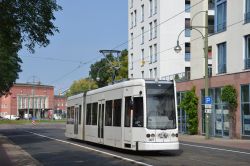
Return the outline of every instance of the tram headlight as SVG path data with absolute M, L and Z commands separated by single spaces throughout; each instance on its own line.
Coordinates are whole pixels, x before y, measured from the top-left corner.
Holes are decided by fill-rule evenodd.
M 150 136 L 150 134 L 146 134 L 146 137 L 149 138 Z
M 151 134 L 151 137 L 155 137 L 155 134 Z
M 178 133 L 172 133 L 172 135 L 170 136 L 174 137 L 178 137 Z

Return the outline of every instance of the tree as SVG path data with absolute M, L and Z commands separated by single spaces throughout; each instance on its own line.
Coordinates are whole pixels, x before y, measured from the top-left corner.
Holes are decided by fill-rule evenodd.
M 195 88 L 194 86 L 191 90 L 186 92 L 182 101 L 181 102 L 179 107 L 185 111 L 187 115 L 188 119 L 187 118 L 188 128 L 188 132 L 192 135 L 197 134 L 198 132 L 198 110 L 197 112 L 198 104 L 198 98 L 195 93 Z
M 47 36 L 53 36 L 55 32 L 59 32 L 57 27 L 54 26 L 53 22 L 55 18 L 53 13 L 62 9 L 59 5 L 56 4 L 56 0 L 1 0 L 0 3 L 0 72 L 0 96 L 6 94 L 12 86 L 15 81 L 18 77 L 18 73 L 21 72 L 21 65 L 22 61 L 18 56 L 18 52 L 22 47 L 23 43 L 31 53 L 34 53 L 34 49 L 36 45 L 46 47 L 50 42 Z
M 226 86 L 222 88 L 222 92 L 221 97 L 222 101 L 226 102 L 229 108 L 229 126 L 230 130 L 229 134 L 230 138 L 235 138 L 236 136 L 236 126 L 235 113 L 237 109 L 238 104 L 237 101 L 237 92 L 233 85 L 226 85 Z
M 69 90 L 70 91 L 67 91 L 66 95 L 67 97 L 70 96 L 78 94 L 83 92 L 87 92 L 89 90 L 98 88 L 98 87 L 95 81 L 91 79 L 87 78 L 83 78 L 85 79 L 79 79 L 81 80 L 74 81 Z
M 108 83 L 112 82 L 112 76 L 114 73 L 112 72 L 115 72 L 114 66 L 118 66 L 120 67 L 116 72 L 116 79 L 114 80 L 119 80 L 128 78 L 128 52 L 127 50 L 123 50 L 121 53 L 121 55 L 118 59 L 112 55 L 108 55 L 107 57 L 103 58 L 99 61 L 91 65 L 89 74 L 91 77 L 92 78 L 96 80 L 98 76 L 100 79 L 101 80 L 97 81 L 98 87 L 102 87 L 108 85 Z

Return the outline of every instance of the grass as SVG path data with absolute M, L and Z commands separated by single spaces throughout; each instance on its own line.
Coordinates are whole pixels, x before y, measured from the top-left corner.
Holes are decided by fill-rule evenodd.
M 19 125 L 24 124 L 31 124 L 32 120 L 0 120 L 0 125 L 3 124 L 21 124 Z M 66 120 L 36 120 L 36 123 L 66 123 Z

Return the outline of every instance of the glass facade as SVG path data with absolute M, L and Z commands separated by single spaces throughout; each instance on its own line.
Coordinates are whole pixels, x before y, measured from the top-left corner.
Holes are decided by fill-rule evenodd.
M 250 136 L 250 84 L 246 84 L 248 85 L 242 85 L 241 88 L 241 108 L 242 124 L 242 135 L 246 136 Z
M 177 92 L 177 102 L 178 118 L 178 127 L 179 133 L 187 133 L 187 125 L 186 120 L 187 122 L 187 117 L 186 113 L 183 109 L 179 108 L 180 103 L 184 97 L 185 93 L 186 92 Z
M 229 111 L 227 105 L 221 101 L 221 89 L 223 89 L 219 87 L 217 88 L 213 88 L 209 89 L 209 96 L 213 97 L 212 98 L 212 112 L 209 120 L 211 125 L 210 126 L 210 134 L 211 136 L 224 137 L 228 137 L 229 135 Z M 205 92 L 204 90 L 201 90 L 201 94 L 202 98 L 201 102 L 202 108 L 202 132 L 205 133 L 206 133 L 205 108 L 205 104 L 204 100 Z

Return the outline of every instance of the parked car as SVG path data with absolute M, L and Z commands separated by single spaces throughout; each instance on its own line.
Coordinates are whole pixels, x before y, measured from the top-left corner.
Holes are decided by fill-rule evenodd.
M 15 115 L 6 115 L 5 114 L 4 119 L 13 120 L 19 120 L 21 118 Z

